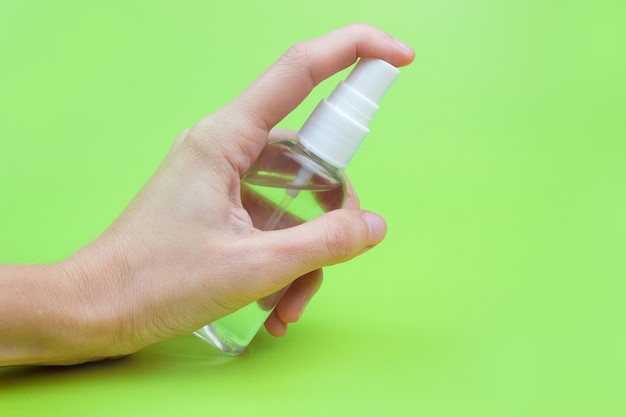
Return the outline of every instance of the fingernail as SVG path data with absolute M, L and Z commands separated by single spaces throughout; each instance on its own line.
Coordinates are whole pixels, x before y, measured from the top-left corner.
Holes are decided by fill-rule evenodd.
M 305 300 L 300 306 L 298 311 L 296 321 L 298 321 L 302 316 L 306 307 L 307 307 L 309 300 Z
M 412 48 L 403 42 L 399 40 L 394 38 L 395 43 L 401 48 L 408 52 L 413 53 L 415 53 L 414 52 L 413 48 Z
M 370 212 L 366 212 L 361 216 L 367 224 L 369 229 L 370 241 L 373 243 L 377 243 L 383 239 L 386 233 L 387 226 L 385 220 L 379 215 L 375 213 Z

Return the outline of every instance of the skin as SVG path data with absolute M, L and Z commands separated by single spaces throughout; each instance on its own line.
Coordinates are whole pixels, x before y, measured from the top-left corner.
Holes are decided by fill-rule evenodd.
M 241 205 L 240 178 L 272 137 L 284 137 L 284 132 L 272 131 L 273 127 L 298 105 L 319 82 L 354 63 L 358 57 L 378 57 L 398 66 L 408 65 L 415 58 L 412 50 L 376 28 L 358 23 L 293 46 L 243 92 L 223 108 L 201 120 L 178 137 L 160 167 L 117 219 L 101 236 L 65 260 L 49 265 L 0 265 L 0 365 L 35 364 L 73 364 L 131 354 L 157 342 L 189 333 L 252 302 L 292 284 L 266 323 L 267 330 L 274 336 L 283 336 L 289 323 L 296 322 L 322 282 L 322 267 L 346 261 L 376 246 L 385 236 L 386 224 L 379 215 L 360 209 L 356 196 L 352 190 L 346 208 L 332 211 L 308 223 L 282 230 L 263 232 L 253 227 L 248 214 Z

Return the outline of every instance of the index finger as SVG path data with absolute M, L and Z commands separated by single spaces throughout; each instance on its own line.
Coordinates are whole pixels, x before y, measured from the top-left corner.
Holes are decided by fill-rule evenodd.
M 268 131 L 301 103 L 316 85 L 333 74 L 351 65 L 360 57 L 373 57 L 382 59 L 395 66 L 408 65 L 414 59 L 414 53 L 410 48 L 379 29 L 365 24 L 355 24 L 329 33 L 318 38 L 294 45 L 271 66 L 240 95 L 233 101 L 235 111 L 241 111 L 243 120 L 249 120 L 255 126 Z

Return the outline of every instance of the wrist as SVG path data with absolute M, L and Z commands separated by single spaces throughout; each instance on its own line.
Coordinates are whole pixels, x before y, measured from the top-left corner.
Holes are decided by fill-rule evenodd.
M 0 366 L 31 364 L 74 364 L 116 355 L 121 350 L 112 342 L 117 331 L 114 318 L 96 302 L 100 289 L 91 287 L 85 279 L 90 268 L 85 266 L 85 261 L 90 257 L 80 253 L 64 261 L 53 264 L 0 266 L 0 303 L 3 313 L 0 317 Z
M 128 308 L 130 303 L 126 302 L 124 289 L 131 275 L 124 251 L 107 239 L 106 234 L 56 265 L 62 270 L 69 285 L 64 286 L 67 292 L 61 299 L 67 302 L 64 331 L 59 336 L 62 341 L 72 351 L 76 352 L 78 361 L 87 361 L 128 354 L 133 352 L 127 324 L 131 316 Z

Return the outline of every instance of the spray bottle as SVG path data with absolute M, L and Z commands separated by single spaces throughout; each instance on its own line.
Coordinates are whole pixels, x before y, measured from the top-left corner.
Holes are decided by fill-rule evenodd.
M 291 227 L 343 206 L 346 200 L 346 184 L 341 170 L 345 168 L 369 131 L 367 126 L 378 108 L 378 103 L 399 74 L 399 70 L 383 60 L 372 58 L 361 58 L 346 80 L 337 86 L 328 99 L 322 100 L 297 134 L 295 139 L 287 139 L 270 142 L 241 180 L 241 195 L 243 205 L 250 215 L 255 227 L 262 230 L 273 230 Z M 279 301 L 286 288 L 278 292 L 253 303 L 196 331 L 197 336 L 226 353 L 233 355 L 242 354 Z

